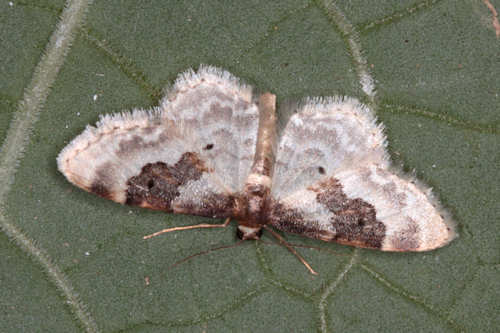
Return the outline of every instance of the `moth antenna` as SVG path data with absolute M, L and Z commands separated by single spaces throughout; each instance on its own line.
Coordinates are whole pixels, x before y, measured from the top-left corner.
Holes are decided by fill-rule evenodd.
M 169 268 L 173 268 L 179 265 L 180 264 L 185 262 L 195 257 L 210 253 L 215 251 L 229 248 L 233 248 L 239 246 L 243 243 L 244 239 L 237 242 L 237 243 L 229 245 L 222 246 L 214 248 L 204 251 L 191 255 L 185 258 L 178 261 L 169 267 Z
M 143 239 L 148 239 L 157 236 L 161 234 L 170 232 L 175 231 L 187 230 L 201 228 L 220 228 L 227 227 L 230 222 L 230 218 L 227 218 L 223 224 L 201 224 L 188 226 L 180 227 L 167 228 L 149 235 L 144 236 Z
M 284 245 L 291 253 L 295 255 L 304 266 L 308 269 L 310 273 L 314 275 L 318 275 L 318 273 L 312 269 L 312 268 L 304 258 L 282 237 L 277 233 L 266 225 L 262 226 L 267 230 L 276 238 L 280 241 L 280 243 Z

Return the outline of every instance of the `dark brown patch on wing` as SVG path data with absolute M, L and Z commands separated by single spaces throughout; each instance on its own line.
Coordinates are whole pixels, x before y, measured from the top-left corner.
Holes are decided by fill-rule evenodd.
M 357 246 L 364 246 L 372 248 L 381 248 L 386 229 L 383 223 L 377 220 L 375 207 L 360 198 L 349 199 L 343 191 L 341 183 L 336 179 L 332 177 L 308 189 L 317 193 L 317 201 L 322 204 L 330 211 L 334 214 L 331 220 L 331 222 L 336 231 L 336 235 L 333 239 L 340 242 L 360 244 Z
M 288 232 L 302 235 L 307 237 L 325 240 L 330 240 L 332 236 L 330 231 L 319 229 L 316 224 L 307 223 L 305 218 L 299 209 L 292 208 L 279 203 L 271 204 L 272 210 L 269 216 L 269 220 L 273 226 L 280 230 Z
M 318 223 L 307 217 L 307 212 L 278 203 L 270 203 L 271 210 L 269 214 L 269 220 L 272 225 L 281 230 L 327 241 L 334 241 L 339 243 L 352 245 L 360 247 L 381 249 L 386 229 L 384 224 L 376 219 L 376 211 L 374 207 L 360 198 L 351 199 L 346 196 L 339 181 L 334 178 L 330 178 L 307 189 L 316 193 L 316 201 L 326 207 L 332 214 L 330 221 L 331 225 L 324 227 L 325 220 Z
M 187 152 L 182 155 L 178 162 L 173 165 L 169 165 L 163 162 L 149 163 L 143 167 L 140 174 L 131 178 L 126 182 L 128 183 L 126 204 L 131 205 L 135 205 L 171 212 L 174 210 L 171 205 L 174 199 L 180 195 L 179 187 L 192 180 L 198 180 L 201 176 L 203 172 L 209 172 L 208 168 L 206 168 L 203 161 L 199 159 L 197 154 L 191 152 Z
M 191 198 L 194 200 L 188 201 L 183 200 L 178 202 L 172 208 L 178 213 L 203 216 L 215 218 L 224 218 L 232 216 L 237 201 L 236 196 L 214 193 L 209 195 L 205 195 L 199 198 Z

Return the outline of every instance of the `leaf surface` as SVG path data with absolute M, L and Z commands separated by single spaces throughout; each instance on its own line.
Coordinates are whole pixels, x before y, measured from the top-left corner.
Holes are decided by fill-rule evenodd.
M 286 1 L 104 1 L 68 3 L 88 6 L 86 15 L 74 21 L 75 33 L 59 67 L 43 62 L 44 54 L 50 55 L 50 39 L 59 37 L 58 23 L 65 13 L 62 1 L 3 1 L 0 5 L 0 57 L 0 139 L 4 143 L 0 157 L 0 208 L 2 268 L 0 275 L 1 331 L 41 331 L 64 332 L 87 330 L 135 332 L 196 331 L 308 332 L 312 331 L 367 332 L 429 331 L 436 332 L 470 331 L 493 332 L 500 326 L 500 205 L 500 138 L 500 73 L 499 42 L 486 1 Z M 292 254 L 265 235 L 264 242 L 246 242 L 241 246 L 208 252 L 171 267 L 188 256 L 235 243 L 235 224 L 225 229 L 178 232 L 144 241 L 141 237 L 166 227 L 195 224 L 211 220 L 119 206 L 71 186 L 57 170 L 55 159 L 60 150 L 88 124 L 96 123 L 98 115 L 157 105 L 164 89 L 182 72 L 203 63 L 225 68 L 260 91 L 270 90 L 278 96 L 278 104 L 311 96 L 349 95 L 371 105 L 385 126 L 392 160 L 430 185 L 456 220 L 460 237 L 444 248 L 429 253 L 381 253 L 284 235 L 321 275 L 312 277 Z M 45 98 L 39 97 L 38 112 L 27 118 L 27 126 L 15 127 L 16 111 L 24 115 L 27 92 L 36 86 L 37 73 L 54 74 Z M 6 145 L 14 134 L 28 139 L 7 150 Z M 491 1 L 492 6 L 500 11 L 500 3 Z

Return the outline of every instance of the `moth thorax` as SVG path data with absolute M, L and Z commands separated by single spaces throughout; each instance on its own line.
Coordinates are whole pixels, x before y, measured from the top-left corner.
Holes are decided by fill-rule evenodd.
M 237 237 L 242 240 L 259 240 L 262 234 L 262 229 L 259 225 L 259 227 L 250 227 L 243 225 L 239 224 L 241 225 L 238 225 L 237 233 Z
M 266 182 L 258 181 L 250 181 L 246 183 L 244 190 L 244 195 L 243 212 L 241 220 L 246 222 L 242 223 L 242 224 L 253 227 L 259 227 L 259 225 L 267 223 L 264 219 L 265 214 L 264 213 L 265 208 L 270 191 L 270 186 Z

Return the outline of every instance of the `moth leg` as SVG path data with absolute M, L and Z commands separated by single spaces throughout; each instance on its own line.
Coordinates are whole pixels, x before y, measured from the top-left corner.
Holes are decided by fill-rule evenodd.
M 167 228 L 149 235 L 144 236 L 143 239 L 148 239 L 157 236 L 161 234 L 170 232 L 175 231 L 187 230 L 199 228 L 222 228 L 227 226 L 230 222 L 230 218 L 227 218 L 223 224 L 201 224 L 188 226 L 180 227 Z
M 312 269 L 312 268 L 302 256 L 287 242 L 277 233 L 266 225 L 263 225 L 264 228 L 270 232 L 273 236 L 279 240 L 281 244 L 283 244 L 291 253 L 295 255 L 304 266 L 309 270 L 311 274 L 316 275 L 318 275 L 318 273 Z

